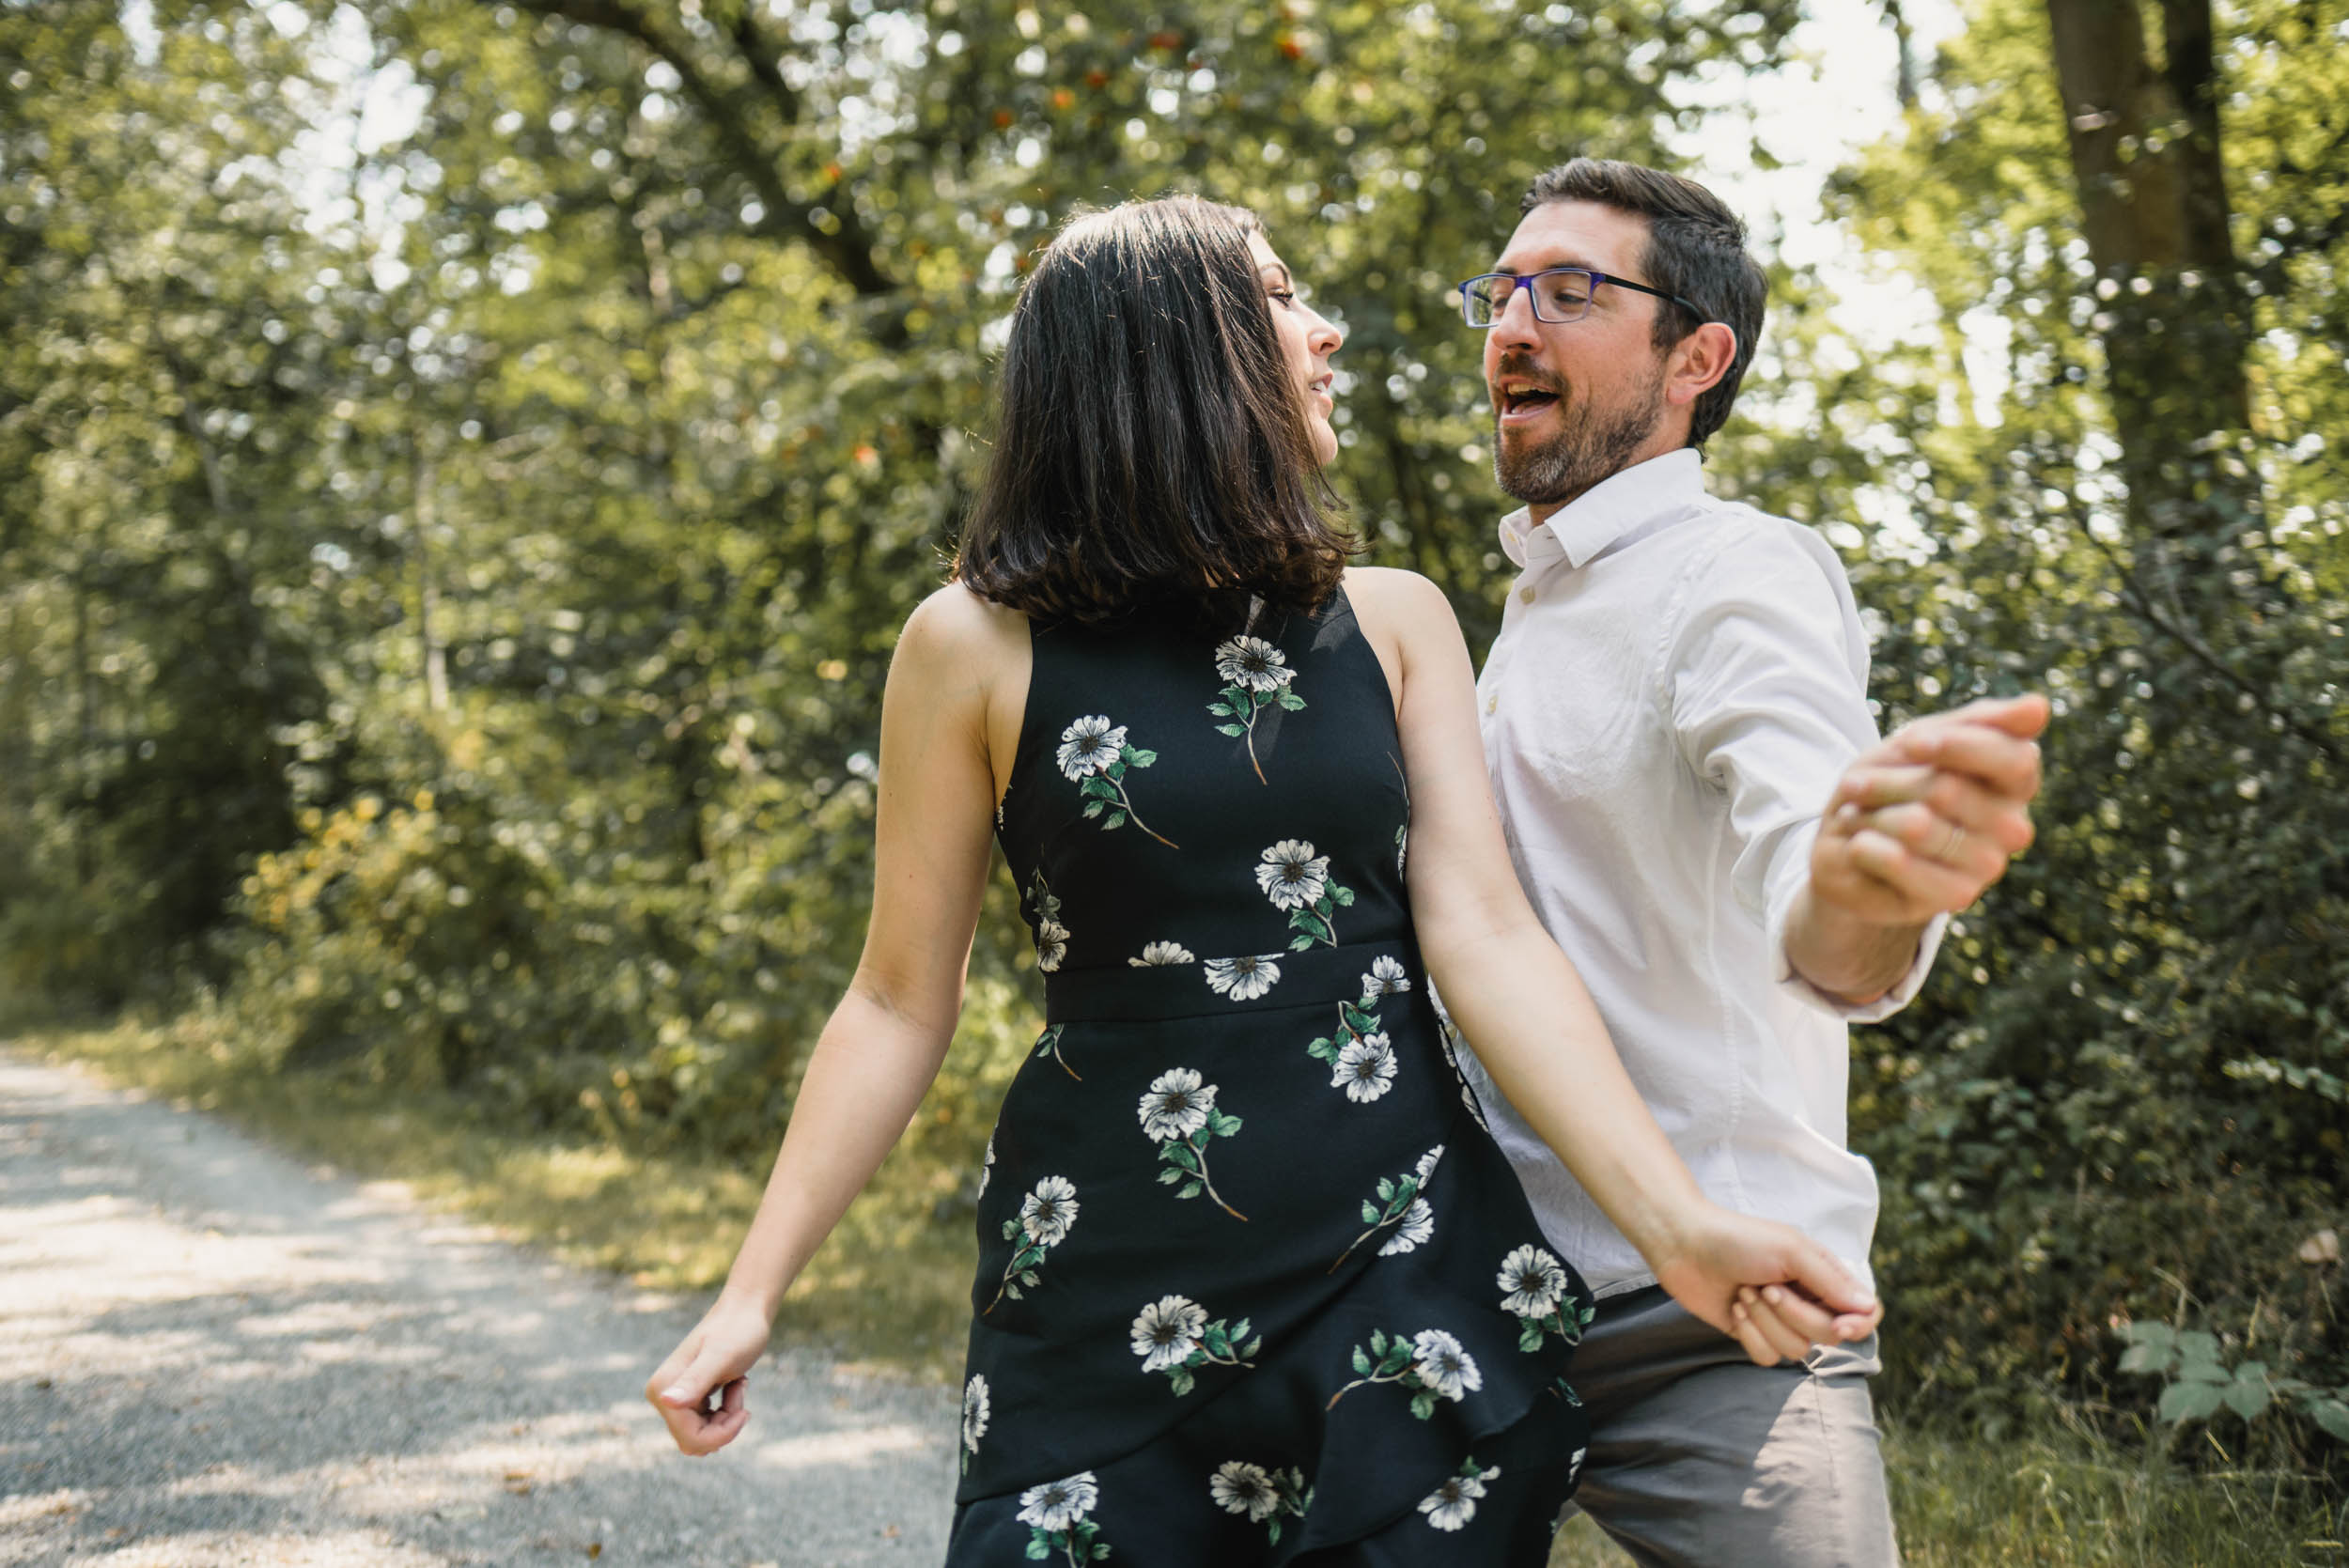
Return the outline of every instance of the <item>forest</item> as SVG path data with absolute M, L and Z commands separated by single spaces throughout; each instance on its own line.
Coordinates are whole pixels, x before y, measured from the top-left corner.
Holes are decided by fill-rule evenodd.
M 1414 567 L 1444 587 L 1481 655 L 1506 585 L 1476 348 L 1446 290 L 1495 255 L 1532 174 L 1579 152 L 1686 167 L 1691 136 L 1749 134 L 1723 102 L 1796 53 L 1797 0 L 1298 0 L 1061 8 L 1031 0 L 23 0 L 0 7 L 0 1009 L 14 1029 L 54 1018 L 145 1020 L 234 1082 L 314 1081 L 384 1106 L 420 1097 L 517 1137 L 762 1170 L 819 1026 L 855 963 L 868 894 L 879 694 L 899 624 L 943 578 L 988 445 L 988 391 L 1010 305 L 1034 249 L 1081 206 L 1186 189 L 1251 206 L 1346 335 L 1334 479 L 1370 563 Z M 1888 1409 L 1993 1435 L 2055 1418 L 2173 1450 L 2349 1476 L 2349 0 L 1963 0 L 1957 27 L 1926 41 L 1892 0 L 1863 11 L 1900 40 L 1894 129 L 1833 169 L 1816 196 L 1844 252 L 1926 303 L 1918 330 L 1871 341 L 1822 271 L 1773 258 L 1771 320 L 1736 414 L 1707 455 L 1711 489 L 1818 527 L 1843 555 L 1873 635 L 1882 725 L 1985 694 L 2044 690 L 2055 702 L 2036 846 L 1955 926 L 1919 1003 L 1853 1036 L 1853 1139 L 1882 1177 Z M 980 928 L 961 1035 L 901 1157 L 920 1177 L 911 1232 L 965 1233 L 993 1105 L 1041 1024 L 1033 954 L 1002 876 Z

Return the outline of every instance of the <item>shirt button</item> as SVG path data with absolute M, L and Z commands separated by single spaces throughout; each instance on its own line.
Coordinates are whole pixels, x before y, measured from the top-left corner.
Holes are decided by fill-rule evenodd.
M 1531 585 L 1519 589 L 1519 599 L 1526 604 L 1532 604 L 1536 599 L 1536 592 Z
M 1485 707 L 1486 714 L 1491 715 L 1497 711 L 1498 694 L 1496 692 L 1488 695 Z

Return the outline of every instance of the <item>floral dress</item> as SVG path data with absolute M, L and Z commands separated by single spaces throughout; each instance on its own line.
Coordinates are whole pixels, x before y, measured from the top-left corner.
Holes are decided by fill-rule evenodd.
M 1141 611 L 1112 628 L 1039 627 L 1020 744 L 998 822 L 1044 974 L 1047 1026 L 1009 1090 L 982 1170 L 976 1278 L 951 1566 L 988 1564 L 1539 1564 L 1579 1468 L 1587 1423 L 1564 1373 L 1592 1310 L 1584 1284 L 1543 1239 L 1509 1166 L 1484 1128 L 1438 1029 L 1405 901 L 1408 799 L 1389 686 L 1342 593 L 1324 611 L 1218 628 Z

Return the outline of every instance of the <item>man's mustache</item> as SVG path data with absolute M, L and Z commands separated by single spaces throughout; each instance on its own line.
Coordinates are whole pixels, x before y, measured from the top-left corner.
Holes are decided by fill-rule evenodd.
M 1493 380 L 1507 378 L 1517 379 L 1556 396 L 1563 402 L 1567 390 L 1563 383 L 1541 369 L 1528 356 L 1517 351 L 1505 351 L 1495 367 Z

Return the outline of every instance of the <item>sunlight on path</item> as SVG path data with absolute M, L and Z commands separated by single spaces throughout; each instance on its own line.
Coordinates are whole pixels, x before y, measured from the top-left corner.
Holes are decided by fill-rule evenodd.
M 813 1361 L 764 1364 L 753 1379 L 754 1425 L 737 1449 L 698 1463 L 677 1456 L 637 1390 L 692 1318 L 687 1306 L 544 1263 L 481 1230 L 419 1210 L 395 1183 L 360 1186 L 297 1166 L 198 1116 L 108 1091 L 85 1075 L 0 1053 L 0 1564 L 102 1563 L 114 1568 L 284 1563 L 323 1568 L 583 1561 L 807 1568 L 938 1560 L 954 1482 L 952 1392 L 858 1377 Z

